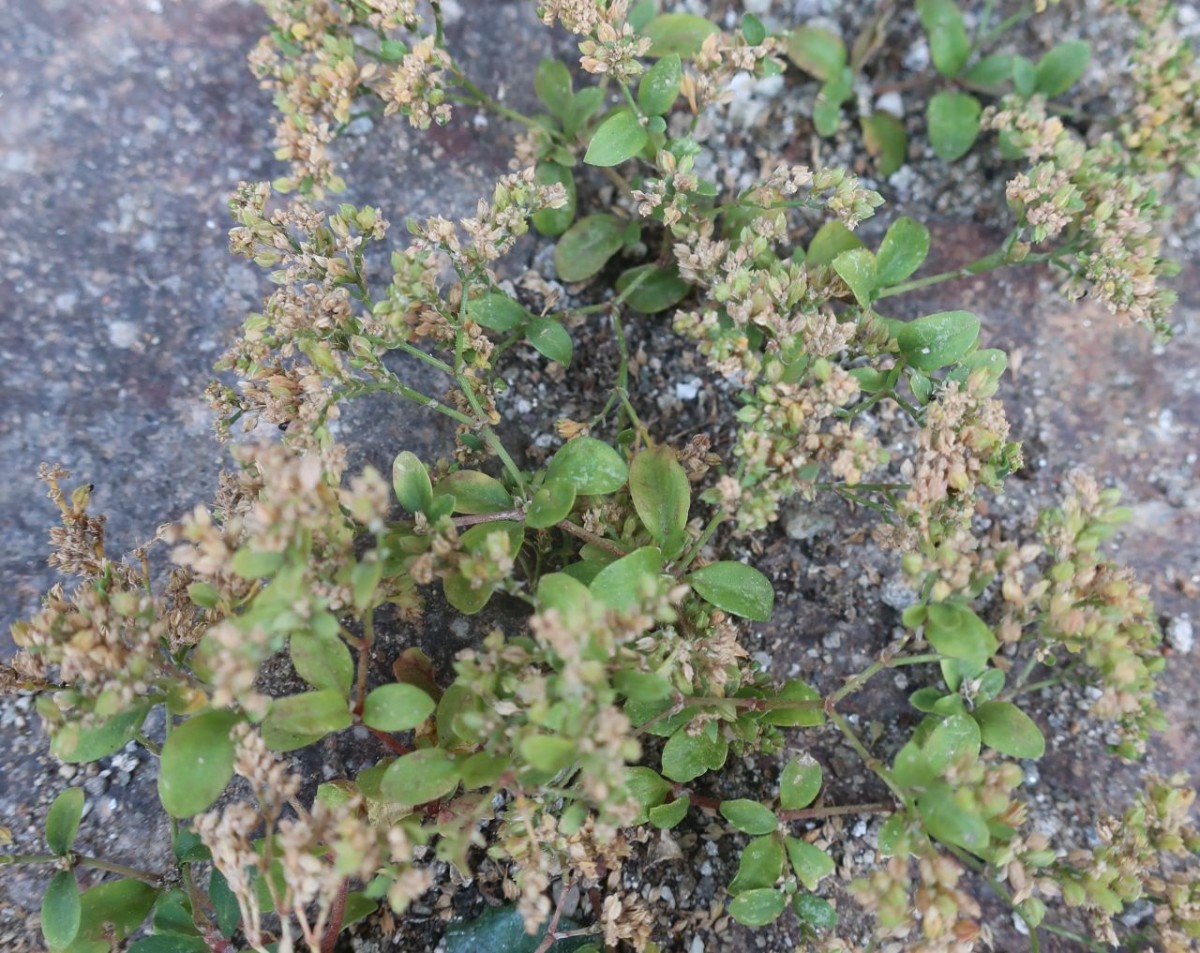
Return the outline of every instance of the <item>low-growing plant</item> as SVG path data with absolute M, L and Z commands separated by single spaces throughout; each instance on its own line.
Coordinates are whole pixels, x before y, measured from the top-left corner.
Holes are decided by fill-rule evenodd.
M 1040 833 L 1022 791 L 1023 765 L 1047 751 L 1031 692 L 1068 681 L 1091 685 L 1115 757 L 1137 759 L 1162 722 L 1154 683 L 1165 662 L 1149 592 L 1102 550 L 1125 516 L 1114 492 L 1076 474 L 1063 501 L 1019 535 L 980 531 L 979 506 L 1022 462 L 999 399 L 1007 355 L 980 345 L 982 320 L 962 309 L 900 320 L 879 312 L 885 299 L 1001 266 L 1048 262 L 1130 318 L 1167 330 L 1158 175 L 1195 162 L 1195 115 L 1158 92 L 1156 76 L 1195 103 L 1191 57 L 1162 30 L 1170 9 L 1128 4 L 1147 30 L 1139 42 L 1139 113 L 1114 135 L 1090 145 L 1045 106 L 1083 74 L 1087 46 L 1068 40 L 1037 59 L 985 52 L 1023 13 L 993 26 L 989 2 L 973 35 L 952 0 L 916 5 L 942 79 L 927 112 L 934 151 L 953 160 L 994 128 L 1006 153 L 1033 163 L 1007 187 L 1018 224 L 999 250 L 960 270 L 918 277 L 932 239 L 921 221 L 897 217 L 873 251 L 854 232 L 884 201 L 848 171 L 780 164 L 749 187 L 730 192 L 697 166 L 696 124 L 737 72 L 778 76 L 784 53 L 824 83 L 813 112 L 818 131 L 830 135 L 857 72 L 887 36 L 883 17 L 850 52 L 807 27 L 776 36 L 750 13 L 732 33 L 703 18 L 621 0 L 542 0 L 537 13 L 579 37 L 580 72 L 548 59 L 532 79 L 545 113 L 526 117 L 481 90 L 447 49 L 442 5 L 390 0 L 263 0 L 275 24 L 251 59 L 279 106 L 279 154 L 292 168 L 274 191 L 299 190 L 307 199 L 280 205 L 267 184 L 241 186 L 232 202 L 231 248 L 269 271 L 275 289 L 219 365 L 234 379 L 209 388 L 223 435 L 277 426 L 278 439 L 238 440 L 214 501 L 157 533 L 174 566 L 160 581 L 145 549 L 113 558 L 85 487 L 68 493 L 60 467 L 42 471 L 61 518 L 50 563 L 78 582 L 50 590 L 39 613 L 12 630 L 21 651 L 3 671 L 5 689 L 32 693 L 58 759 L 97 762 L 133 742 L 158 758 L 158 792 L 173 829 L 174 867 L 146 872 L 76 852 L 84 793 L 69 787 L 46 817 L 46 853 L 4 854 L 4 863 L 54 865 L 41 912 L 46 943 L 55 951 L 101 951 L 149 926 L 134 952 L 334 949 L 343 930 L 380 908 L 397 917 L 436 886 L 438 864 L 468 881 L 484 862 L 498 868 L 511 907 L 449 931 L 448 942 L 506 949 L 658 948 L 651 909 L 620 877 L 645 828 L 673 829 L 699 814 L 746 836 L 725 909 L 749 928 L 792 916 L 801 935 L 828 950 L 858 948 L 838 932 L 837 843 L 826 834 L 830 818 L 880 814 L 879 863 L 848 886 L 875 921 L 878 948 L 969 950 L 988 939 L 977 887 L 1010 905 L 1035 950 L 1046 931 L 1095 949 L 1117 942 L 1121 912 L 1145 900 L 1155 911 L 1140 940 L 1170 951 L 1197 947 L 1200 894 L 1181 858 L 1200 849 L 1185 778 L 1148 777 L 1146 793 L 1123 816 L 1101 820 L 1091 850 Z M 894 554 L 914 594 L 896 633 L 835 690 L 770 677 L 739 642 L 739 626 L 772 617 L 773 582 L 728 548 L 770 530 L 786 503 L 827 493 L 878 515 L 874 538 Z M 330 149 L 337 134 L 373 103 L 424 128 L 466 104 L 518 124 L 517 165 L 467 219 L 415 219 L 378 276 L 388 225 L 377 208 L 312 205 L 342 186 Z M 573 363 L 572 327 L 595 316 L 609 327 L 618 370 L 591 417 L 557 421 L 561 445 L 544 461 L 497 431 L 514 349 L 527 347 L 564 369 Z M 735 427 L 676 443 L 640 417 L 626 332 L 631 315 L 663 315 L 705 368 Z M 382 392 L 454 421 L 454 453 L 434 462 L 397 447 L 391 473 L 350 472 L 333 424 L 346 400 Z M 888 751 L 844 710 L 878 676 L 901 668 L 925 674 L 909 701 L 922 718 L 905 742 Z M 396 629 L 437 597 L 468 617 L 504 605 L 447 671 L 415 645 L 395 648 Z M 860 755 L 886 801 L 829 804 L 814 733 L 825 725 Z M 554 275 L 513 294 L 497 264 L 531 228 L 555 240 Z M 356 736 L 373 743 L 370 767 L 334 780 L 307 776 L 288 755 Z M 729 768 L 750 753 L 773 758 L 778 783 L 749 797 L 726 795 Z M 440 375 L 445 392 L 424 391 L 406 369 L 414 359 Z M 562 915 L 571 888 L 591 903 L 577 923 Z M 284 658 L 295 678 L 288 691 L 264 675 Z M 591 205 L 598 174 L 616 196 L 608 207 Z M 118 875 L 81 891 L 84 868 Z M 974 92 L 1011 93 L 986 111 Z

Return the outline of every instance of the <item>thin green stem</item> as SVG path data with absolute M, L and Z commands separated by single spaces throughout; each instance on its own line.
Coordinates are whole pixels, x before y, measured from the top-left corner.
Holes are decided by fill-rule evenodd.
M 883 290 L 876 295 L 876 300 L 911 292 L 952 280 L 970 277 L 1011 263 L 1006 253 L 1003 247 L 962 267 L 938 274 L 902 283 Z M 1030 256 L 1021 263 L 1034 263 L 1044 260 L 1042 256 Z
M 78 865 L 116 874 L 125 877 L 141 881 L 153 886 L 157 887 L 162 885 L 162 877 L 158 874 L 124 865 L 86 856 L 76 856 L 75 861 Z
M 545 132 L 545 128 L 532 118 L 501 104 L 485 92 L 465 75 L 466 74 L 455 63 L 451 69 L 457 81 L 467 93 L 472 102 L 500 116 L 522 124 L 533 130 Z
M 891 772 L 881 761 L 870 752 L 844 716 L 827 706 L 826 711 L 829 718 L 863 760 L 867 767 L 875 773 L 887 786 L 906 810 L 911 809 L 911 800 L 901 786 L 896 781 Z

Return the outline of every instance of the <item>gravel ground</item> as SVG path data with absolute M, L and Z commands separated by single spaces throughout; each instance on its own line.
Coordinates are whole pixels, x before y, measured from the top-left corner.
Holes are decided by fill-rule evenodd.
M 0 623 L 28 615 L 51 578 L 42 561 L 53 510 L 32 476 L 41 460 L 59 460 L 96 487 L 96 504 L 107 513 L 114 552 L 130 548 L 209 493 L 221 462 L 201 396 L 212 362 L 263 292 L 259 274 L 226 252 L 224 200 L 238 181 L 278 175 L 269 151 L 270 104 L 243 64 L 264 23 L 255 5 L 239 0 L 111 0 L 98 11 L 67 0 L 0 0 L 0 231 L 7 239 L 0 271 L 0 571 Z M 1081 465 L 1124 489 L 1135 518 L 1119 542 L 1123 557 L 1150 582 L 1174 651 L 1162 698 L 1172 727 L 1153 744 L 1151 767 L 1199 775 L 1200 662 L 1189 637 L 1200 583 L 1200 401 L 1200 280 L 1200 204 L 1187 188 L 1178 197 L 1172 252 L 1183 261 L 1175 343 L 1162 348 L 1091 303 L 1065 303 L 1049 274 L 1022 272 L 939 286 L 896 307 L 899 317 L 962 306 L 982 315 L 986 345 L 1006 348 L 1014 359 L 1007 409 L 1029 465 L 994 508 L 1007 523 L 1025 519 L 1057 496 L 1065 472 Z M 781 677 L 802 675 L 824 690 L 863 666 L 898 624 L 895 561 L 862 542 L 868 520 L 828 502 L 793 509 L 757 554 L 780 594 L 775 619 L 747 633 L 747 644 Z M 33 849 L 50 799 L 66 784 L 82 785 L 88 796 L 81 848 L 149 868 L 164 862 L 168 831 L 154 808 L 153 767 L 129 752 L 81 771 L 49 758 L 28 699 L 0 699 L 0 820 L 22 849 Z M 507 166 L 512 130 L 463 112 L 448 128 L 414 135 L 398 120 L 363 129 L 343 147 L 352 201 L 376 203 L 397 224 L 408 214 L 462 214 Z M 721 890 L 732 876 L 742 839 L 694 812 L 687 826 L 652 839 L 626 881 L 653 901 L 673 950 L 792 949 L 788 926 L 750 933 L 720 914 Z M 951 167 L 927 153 L 915 93 L 900 101 L 913 141 L 909 164 L 878 187 L 889 200 L 867 241 L 899 213 L 920 216 L 934 231 L 930 274 L 971 260 L 992 249 L 1005 232 L 1004 169 L 986 147 Z M 807 110 L 816 87 L 790 70 L 785 80 L 743 87 L 730 111 L 702 128 L 707 162 L 732 186 L 753 179 L 769 156 L 849 166 L 871 178 L 850 114 L 833 142 L 814 138 Z M 1046 692 L 1035 715 L 1048 730 L 1049 755 L 1026 774 L 1037 816 L 1067 840 L 1086 839 L 1095 813 L 1127 804 L 1131 772 L 1103 759 L 1103 739 L 1081 715 L 1088 699 L 1078 692 Z M 685 434 L 718 421 L 729 396 L 699 388 L 697 371 L 660 321 L 631 327 L 638 405 L 657 434 Z M 552 419 L 591 406 L 590 389 L 605 376 L 605 329 L 596 321 L 576 328 L 578 352 L 596 356 L 567 386 L 533 358 L 513 358 L 513 399 L 502 406 L 508 431 L 532 458 L 545 451 Z M 533 106 L 529 78 L 547 43 L 524 3 L 491 0 L 486 23 L 466 20 L 452 38 L 479 81 L 521 109 Z M 1021 40 L 1035 51 L 1069 32 L 1089 38 L 1099 51 L 1073 105 L 1098 111 L 1119 75 L 1120 24 L 1088 2 L 1066 0 Z M 368 432 L 357 459 L 386 465 L 396 450 L 445 447 L 448 434 L 437 422 L 382 401 L 360 403 L 346 418 L 347 437 Z M 0 877 L 0 949 L 41 950 L 36 922 L 44 876 L 28 869 Z M 880 751 L 891 752 L 914 720 L 901 674 L 856 698 L 852 712 L 863 725 L 878 725 Z M 874 4 L 863 0 L 747 0 L 773 26 L 820 20 L 846 34 Z M 816 734 L 811 748 L 827 770 L 830 800 L 871 799 L 879 793 L 834 734 Z M 879 73 L 903 83 L 929 59 L 911 12 L 893 19 Z M 872 861 L 878 823 L 849 819 L 824 830 L 847 877 Z M 450 901 L 431 901 L 406 922 L 392 949 L 431 949 Z M 442 666 L 471 637 L 434 606 L 419 638 Z M 770 763 L 750 760 L 722 781 L 722 796 L 763 790 L 773 773 Z M 529 240 L 515 253 L 513 279 L 545 266 L 545 247 Z M 356 950 L 388 949 L 377 926 L 353 941 Z M 462 891 L 454 909 L 476 913 L 485 902 L 477 891 Z M 1191 3 L 1181 5 L 1180 30 L 1195 35 L 1200 17 Z M 997 949 L 1021 949 L 1020 940 L 998 920 Z M 845 921 L 857 930 L 852 904 L 834 892 Z M 713 2 L 733 18 L 741 5 Z M 419 635 L 397 628 L 395 645 Z

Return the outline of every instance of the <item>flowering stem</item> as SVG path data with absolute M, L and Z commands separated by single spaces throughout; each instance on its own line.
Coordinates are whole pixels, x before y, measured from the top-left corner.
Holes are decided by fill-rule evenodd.
M 594 545 L 619 558 L 628 555 L 628 551 L 616 542 L 600 536 L 572 523 L 568 519 L 564 519 L 555 524 L 556 527 L 576 537 Z

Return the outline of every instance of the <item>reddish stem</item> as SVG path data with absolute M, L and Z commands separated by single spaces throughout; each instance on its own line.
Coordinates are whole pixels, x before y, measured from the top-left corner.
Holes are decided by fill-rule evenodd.
M 320 953 L 334 953 L 338 936 L 342 928 L 348 891 L 348 879 L 343 879 L 330 909 L 330 918 L 320 945 Z

